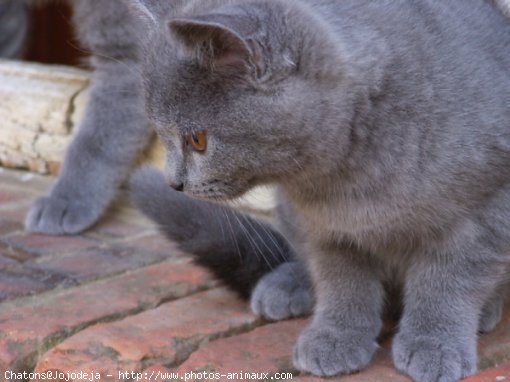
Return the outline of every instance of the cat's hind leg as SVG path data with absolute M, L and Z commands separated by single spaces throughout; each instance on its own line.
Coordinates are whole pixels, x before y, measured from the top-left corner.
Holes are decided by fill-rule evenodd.
M 284 193 L 277 189 L 276 195 L 278 202 L 276 210 L 279 222 L 278 227 L 283 236 L 291 243 L 295 252 L 295 260 L 279 266 L 263 277 L 256 286 L 251 296 L 251 307 L 253 312 L 270 320 L 279 320 L 311 314 L 315 303 L 315 298 L 308 270 L 306 269 L 305 254 L 299 254 L 299 249 L 305 247 L 301 230 L 295 219 L 295 214 Z
M 304 266 L 300 261 L 293 261 L 281 265 L 263 277 L 257 284 L 251 296 L 251 305 L 252 311 L 256 314 L 271 320 L 279 320 L 311 314 L 314 306 L 314 297 L 311 282 Z
M 92 62 L 95 68 L 90 98 L 83 120 L 73 141 L 67 151 L 61 172 L 49 195 L 36 200 L 31 207 L 25 221 L 25 225 L 28 231 L 51 234 L 73 234 L 88 228 L 96 222 L 115 196 L 118 188 L 127 175 L 133 160 L 146 143 L 150 132 L 143 105 L 143 97 L 140 90 L 141 80 L 136 64 L 138 57 L 138 20 L 130 14 L 125 3 L 120 0 L 76 0 L 72 2 L 75 20 L 82 43 L 93 52 Z

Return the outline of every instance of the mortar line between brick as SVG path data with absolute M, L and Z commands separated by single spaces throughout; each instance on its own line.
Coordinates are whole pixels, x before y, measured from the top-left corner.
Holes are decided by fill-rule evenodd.
M 73 327 L 66 327 L 61 329 L 61 331 L 52 334 L 41 340 L 36 349 L 21 357 L 12 364 L 12 370 L 16 372 L 21 372 L 25 371 L 28 373 L 34 372 L 35 368 L 41 357 L 48 351 L 74 335 L 94 325 L 105 323 L 110 323 L 120 321 L 128 317 L 155 309 L 162 304 L 163 299 L 169 302 L 180 299 L 187 298 L 210 289 L 208 286 L 202 286 L 187 294 L 171 298 L 162 298 L 155 302 L 151 303 L 143 303 L 137 307 L 125 311 L 107 315 Z
M 82 237 L 93 239 L 91 240 L 100 240 L 105 241 L 103 245 L 111 245 L 127 243 L 128 245 L 132 241 L 139 239 L 142 239 L 148 237 L 157 233 L 157 231 L 152 230 L 148 228 L 143 231 L 139 233 L 127 236 L 128 237 L 109 237 L 94 231 L 90 232 Z
M 43 264 L 57 258 L 60 259 L 95 249 L 107 249 L 118 245 L 129 244 L 129 241 L 143 238 L 152 234 L 152 231 L 142 232 L 142 233 L 130 236 L 129 238 L 107 239 L 101 237 L 87 236 L 80 236 L 92 242 L 90 247 L 73 250 L 57 252 L 38 257 L 32 261 L 36 264 Z M 12 237 L 16 233 L 25 232 L 22 230 L 3 236 L 6 238 Z M 171 254 L 166 258 L 160 261 L 162 262 L 171 259 Z M 114 275 L 120 275 L 124 273 L 123 271 Z M 146 265 L 152 265 L 160 262 L 156 262 Z
M 173 264 L 185 263 L 187 259 L 174 258 L 176 260 L 165 259 L 133 269 L 127 269 L 127 270 L 100 278 L 83 282 L 77 285 L 65 288 L 59 288 L 59 287 L 41 292 L 34 295 L 26 296 L 22 296 L 8 301 L 0 302 L 0 308 L 18 305 L 29 304 L 33 301 L 40 298 L 46 298 L 57 297 L 61 294 L 69 293 L 77 289 L 89 287 L 93 285 L 99 285 L 103 283 L 106 283 L 115 279 L 134 274 L 152 266 L 166 262 Z M 157 304 L 165 303 L 158 300 Z M 179 298 L 187 297 L 188 295 Z M 168 300 L 173 302 L 173 299 Z
M 149 231 L 136 235 L 130 236 L 129 239 L 113 239 L 107 242 L 100 242 L 101 238 L 88 236 L 84 238 L 91 241 L 90 247 L 72 250 L 56 252 L 51 254 L 44 254 L 43 256 L 39 256 L 31 260 L 32 263 L 37 264 L 43 264 L 55 259 L 60 259 L 95 249 L 107 249 L 119 245 L 129 244 L 129 241 L 142 238 L 149 236 L 153 232 Z M 24 249 L 5 242 L 10 238 L 27 232 L 22 229 L 13 231 L 0 237 L 0 242 L 1 242 L 13 249 Z M 173 256 L 171 254 L 167 257 L 157 262 L 147 264 L 137 269 L 152 265 L 169 260 L 173 260 Z M 110 275 L 111 276 L 123 275 L 127 271 L 121 271 L 121 272 Z M 169 249 L 175 251 L 175 249 L 171 248 Z M 176 261 L 177 257 L 175 257 Z
M 161 364 L 168 368 L 176 368 L 184 363 L 197 351 L 204 345 L 218 340 L 225 339 L 248 333 L 254 330 L 274 323 L 259 317 L 258 319 L 253 322 L 225 332 L 223 333 L 215 333 L 190 346 L 191 351 L 187 352 L 183 357 L 171 362 L 165 362 L 164 358 L 147 361 L 142 360 L 142 371 L 156 364 Z M 181 340 L 188 342 L 195 337 L 190 337 Z
M 10 243 L 6 240 L 10 239 L 11 237 L 15 237 L 26 232 L 23 230 L 17 230 L 5 235 L 0 238 L 0 242 L 6 245 L 10 248 L 14 250 L 21 250 L 29 253 L 36 256 L 35 258 L 30 261 L 34 264 L 44 264 L 44 262 L 49 261 L 56 258 L 61 258 L 77 254 L 83 251 L 90 250 L 94 248 L 104 248 L 100 245 L 92 242 L 90 247 L 85 249 L 69 250 L 67 251 L 63 250 L 52 254 L 48 254 L 40 255 L 24 248 L 21 246 L 17 246 Z
M 28 373 L 34 372 L 35 368 L 41 357 L 43 355 L 48 351 L 61 343 L 70 337 L 94 325 L 102 323 L 108 323 L 118 321 L 129 316 L 143 312 L 144 310 L 138 307 L 126 311 L 105 316 L 77 326 L 72 328 L 65 328 L 60 332 L 52 334 L 40 341 L 38 348 L 15 361 L 13 365 L 11 366 L 13 371 L 18 372 L 26 371 Z
M 99 278 L 82 281 L 80 282 L 75 276 L 64 273 L 55 272 L 55 274 L 61 275 L 68 276 L 71 280 L 76 281 L 76 285 L 65 288 L 56 288 L 37 294 L 38 297 L 43 294 L 47 295 L 51 295 L 52 292 L 58 293 L 63 291 L 66 292 L 77 288 L 89 286 L 102 283 L 100 282 L 107 282 L 119 277 L 128 276 L 136 272 L 147 268 L 156 265 L 161 264 L 166 262 L 172 264 L 179 264 L 184 262 L 180 259 L 176 258 L 167 258 L 163 259 L 158 259 L 153 262 L 148 263 L 134 269 L 128 269 L 101 276 Z M 44 261 L 37 261 L 37 260 L 33 263 L 38 264 L 44 264 Z M 69 253 L 61 257 L 70 256 L 74 253 Z M 51 269 L 47 270 L 50 274 Z M 76 252 L 75 254 L 80 252 Z
M 101 243 L 98 239 L 94 238 L 87 237 L 87 239 L 93 242 L 90 247 L 83 248 L 72 250 L 57 252 L 50 254 L 45 254 L 34 259 L 34 263 L 39 264 L 43 264 L 52 260 L 57 259 L 62 259 L 70 256 L 89 251 L 97 249 L 100 250 L 108 249 L 111 245 L 111 243 Z

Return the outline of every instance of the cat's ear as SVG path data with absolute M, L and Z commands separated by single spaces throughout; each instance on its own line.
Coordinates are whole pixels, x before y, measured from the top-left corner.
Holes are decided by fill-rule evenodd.
M 212 15 L 175 19 L 170 21 L 170 28 L 175 37 L 182 43 L 187 51 L 203 65 L 211 68 L 217 72 L 224 72 L 230 75 L 246 73 L 250 68 L 259 71 L 263 62 L 260 47 L 255 40 L 241 37 L 252 31 L 249 24 L 250 20 L 245 20 L 238 16 L 216 14 Z
M 157 24 L 162 21 L 165 16 L 168 7 L 164 7 L 164 2 L 160 0 L 127 0 L 127 3 L 131 10 L 141 18 L 148 23 L 153 24 Z

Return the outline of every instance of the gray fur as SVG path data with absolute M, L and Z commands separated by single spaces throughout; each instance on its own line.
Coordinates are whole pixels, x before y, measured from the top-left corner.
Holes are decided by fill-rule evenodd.
M 292 295 L 295 300 L 291 310 L 285 305 L 285 311 L 289 314 L 305 313 L 303 303 L 297 300 L 302 296 L 310 298 L 310 293 L 299 293 L 299 288 L 288 288 L 298 284 L 297 279 L 307 278 L 304 268 L 293 270 L 285 265 L 297 263 L 294 252 L 285 239 L 269 225 L 226 207 L 191 198 L 183 193 L 170 189 L 162 174 L 155 169 L 143 168 L 136 171 L 130 180 L 131 196 L 140 210 L 159 225 L 162 232 L 173 241 L 177 243 L 181 249 L 194 256 L 196 262 L 212 271 L 218 278 L 244 298 L 249 297 L 259 279 L 274 269 L 289 269 L 293 273 L 285 276 L 288 281 L 285 285 L 277 279 L 273 287 L 288 286 L 284 293 L 279 293 L 283 300 L 287 300 L 287 296 Z M 283 263 L 282 267 L 277 267 Z
M 28 21 L 27 6 L 23 1 L 17 0 L 0 0 L 0 58 L 20 58 L 24 52 L 25 43 L 28 30 Z
M 420 382 L 455 381 L 475 372 L 477 330 L 492 327 L 499 316 L 492 302 L 509 271 L 510 235 L 510 107 L 510 24 L 488 0 L 437 1 L 433 0 L 409 1 L 244 0 L 194 1 L 175 9 L 150 27 L 143 65 L 147 112 L 168 149 L 168 183 L 183 184 L 186 194 L 215 201 L 235 198 L 257 184 L 278 183 L 282 209 L 289 212 L 298 240 L 292 244 L 309 265 L 317 302 L 311 323 L 298 339 L 294 359 L 297 369 L 325 376 L 360 370 L 370 362 L 376 350 L 384 299 L 383 284 L 392 283 L 402 288 L 404 310 L 392 348 L 396 367 Z M 205 153 L 192 152 L 182 141 L 184 134 L 207 130 L 209 145 Z M 275 298 L 268 292 L 252 301 L 256 308 Z
M 281 320 L 293 317 L 305 316 L 311 314 L 314 306 L 314 298 L 308 275 L 302 265 L 297 262 L 288 262 L 281 265 L 270 273 L 266 274 L 257 284 L 251 296 L 251 308 L 254 313 L 271 320 Z
M 485 304 L 480 314 L 478 331 L 482 333 L 487 333 L 492 331 L 500 321 L 502 317 L 503 313 L 503 307 L 505 298 L 504 291 L 498 291 L 492 295 L 492 296 Z
M 135 71 L 139 39 L 146 37 L 143 24 L 152 24 L 164 15 L 190 13 L 195 8 L 203 8 L 199 1 L 130 1 L 114 0 L 106 2 L 86 2 L 78 0 L 69 2 L 75 9 L 75 22 L 79 31 L 78 36 L 93 55 L 93 62 L 97 72 L 91 104 L 87 111 L 87 117 L 80 128 L 89 133 L 80 133 L 66 156 L 65 169 L 48 197 L 37 200 L 29 212 L 26 221 L 26 228 L 31 231 L 53 234 L 77 233 L 91 226 L 102 214 L 113 198 L 118 186 L 125 177 L 133 158 L 144 142 L 147 133 L 144 129 L 138 100 L 129 101 L 128 109 L 125 94 L 134 92 L 139 88 L 137 79 L 126 77 L 127 70 Z M 35 0 L 0 0 L 0 57 L 18 57 L 22 54 L 27 28 L 26 4 L 44 2 Z M 115 147 L 114 142 L 127 148 L 120 154 L 112 148 L 110 161 L 103 147 L 97 158 L 90 154 L 89 146 Z M 505 13 L 508 7 L 504 0 L 495 1 Z M 136 118 L 119 118 L 126 112 Z M 217 2 L 211 1 L 208 7 L 216 7 Z M 291 64 L 285 55 L 284 63 Z M 184 4 L 187 12 L 180 12 Z M 126 4 L 131 8 L 129 13 Z
M 121 182 L 125 179 L 135 157 L 145 145 L 150 134 L 150 130 L 143 108 L 143 99 L 140 92 L 141 80 L 138 66 L 139 56 L 139 36 L 143 30 L 143 23 L 130 12 L 123 0 L 73 0 L 74 21 L 78 28 L 78 34 L 83 45 L 92 52 L 91 62 L 95 70 L 89 104 L 77 135 L 68 149 L 62 170 L 48 197 L 41 198 L 34 202 L 26 218 L 26 227 L 29 231 L 53 234 L 71 234 L 79 232 L 89 227 L 96 222 L 114 197 Z

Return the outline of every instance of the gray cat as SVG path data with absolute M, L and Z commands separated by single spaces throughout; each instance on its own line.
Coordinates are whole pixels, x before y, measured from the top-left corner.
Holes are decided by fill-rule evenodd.
M 387 284 L 402 290 L 403 310 L 392 351 L 396 367 L 418 381 L 455 381 L 475 373 L 477 332 L 492 330 L 502 315 L 502 286 L 508 278 L 510 255 L 510 24 L 488 0 L 435 1 L 361 0 L 200 0 L 172 2 L 171 10 L 161 1 L 134 1 L 148 30 L 142 65 L 147 113 L 168 150 L 167 179 L 149 169 L 136 174 L 131 183 L 135 202 L 173 238 L 197 253 L 208 243 L 236 246 L 240 254 L 247 246 L 267 255 L 274 232 L 234 212 L 206 202 L 234 199 L 258 184 L 278 184 L 283 233 L 291 248 L 275 270 L 262 277 L 251 294 L 254 311 L 274 319 L 307 313 L 316 299 L 313 319 L 295 345 L 294 362 L 297 369 L 325 377 L 364 369 L 376 353 Z M 275 240 L 273 249 L 281 249 L 283 244 Z M 171 190 L 169 185 L 195 198 Z M 311 274 L 313 293 L 306 278 Z
M 124 0 L 72 0 L 74 22 L 79 39 L 84 48 L 92 53 L 91 62 L 94 71 L 93 84 L 84 119 L 79 127 L 78 133 L 68 149 L 61 172 L 49 195 L 35 201 L 27 216 L 25 224 L 29 231 L 53 234 L 71 234 L 79 232 L 93 225 L 101 216 L 116 194 L 118 188 L 127 175 L 137 155 L 146 144 L 151 133 L 143 107 L 143 100 L 140 91 L 141 80 L 137 64 L 140 60 L 139 37 L 143 30 L 143 25 L 129 9 Z
M 80 132 L 68 150 L 63 169 L 49 196 L 37 200 L 29 211 L 26 220 L 26 227 L 29 231 L 53 234 L 71 234 L 79 232 L 93 225 L 101 216 L 114 197 L 117 189 L 127 175 L 134 158 L 144 145 L 150 132 L 144 119 L 139 93 L 139 82 L 136 65 L 139 60 L 138 39 L 144 32 L 139 21 L 127 9 L 126 0 L 92 1 L 69 1 L 74 10 L 74 20 L 78 30 L 78 38 L 93 57 L 91 61 L 96 72 L 92 94 L 85 118 L 80 127 Z M 26 4 L 43 3 L 43 0 L 0 0 L 0 57 L 18 57 L 22 54 L 27 30 Z M 157 0 L 166 7 L 179 6 L 179 0 L 174 2 Z M 508 13 L 508 4 L 503 0 L 495 0 L 503 11 Z

